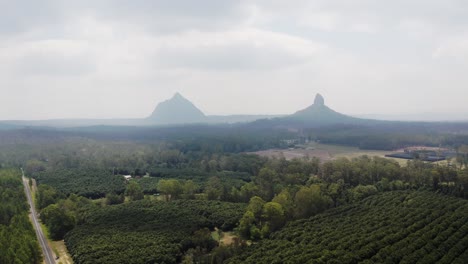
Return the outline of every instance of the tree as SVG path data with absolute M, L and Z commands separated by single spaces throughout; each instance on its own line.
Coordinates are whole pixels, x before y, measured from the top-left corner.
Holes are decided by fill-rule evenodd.
M 268 225 L 268 232 L 264 233 L 264 238 L 266 234 L 268 236 L 270 232 L 273 232 L 277 230 L 284 225 L 285 219 L 285 213 L 283 208 L 281 204 L 274 202 L 268 202 L 263 205 L 262 212 L 262 218 L 264 222 L 265 220 L 267 227 Z
M 31 159 L 33 160 L 29 160 L 26 162 L 25 171 L 26 175 L 28 175 L 28 177 L 36 177 L 38 173 L 42 172 L 46 170 L 44 163 L 36 159 Z
M 195 194 L 198 189 L 198 187 L 196 183 L 191 180 L 187 180 L 183 185 L 183 195 L 185 199 L 193 199 L 195 198 Z
M 285 189 L 282 191 L 277 195 L 273 198 L 272 202 L 279 203 L 282 207 L 284 210 L 286 219 L 287 218 L 289 218 L 293 216 L 294 206 L 294 202 L 290 192 L 286 189 Z
M 332 199 L 334 208 L 335 207 L 337 207 L 339 203 L 343 203 L 345 202 L 343 196 L 344 184 L 344 180 L 341 179 L 337 181 L 337 183 L 329 183 L 326 189 L 326 194 Z
M 377 188 L 373 185 L 365 185 L 367 186 L 361 185 L 359 185 L 354 188 L 349 190 L 349 198 L 350 202 L 356 202 L 361 200 L 364 198 L 377 193 L 378 192 Z
M 210 177 L 207 183 L 206 182 L 205 192 L 207 196 L 208 200 L 221 200 L 224 195 L 224 187 L 219 177 L 213 176 L 215 177 Z
M 43 209 L 49 205 L 56 203 L 61 196 L 55 189 L 48 185 L 42 184 L 38 186 L 38 191 L 36 194 L 36 203 L 39 209 Z
M 252 211 L 247 210 L 239 222 L 239 227 L 238 227 L 240 235 L 244 238 L 249 239 L 251 238 L 251 234 L 250 232 L 251 228 L 255 223 L 256 220 L 254 215 Z
M 256 226 L 261 224 L 260 223 L 263 211 L 263 205 L 266 203 L 263 199 L 257 196 L 255 196 L 250 199 L 250 201 L 244 214 L 239 223 L 239 232 L 241 236 L 247 239 L 259 239 L 261 236 L 261 230 Z
M 184 189 L 180 181 L 173 179 L 165 180 L 163 179 L 158 182 L 157 186 L 157 190 L 164 194 L 167 202 L 173 199 L 178 199 L 181 194 L 183 193 Z
M 327 196 L 321 194 L 320 185 L 313 185 L 309 187 L 304 186 L 299 189 L 295 196 L 295 206 L 296 204 L 295 217 L 298 218 L 306 218 L 314 215 L 321 212 L 330 207 L 332 200 Z
M 127 187 L 125 191 L 125 195 L 129 197 L 131 201 L 133 201 L 140 200 L 144 198 L 144 195 L 141 186 L 135 181 L 130 181 L 127 186 Z
M 255 183 L 259 186 L 260 192 L 261 197 L 266 200 L 271 200 L 275 194 L 274 189 L 275 191 L 275 184 L 278 182 L 279 178 L 277 173 L 273 170 L 269 168 L 262 168 L 259 173 L 259 174 L 255 179 Z
M 124 202 L 125 198 L 123 194 L 119 195 L 113 192 L 106 194 L 106 203 L 107 205 L 111 205 L 120 204 Z
M 240 190 L 240 197 L 242 202 L 247 202 L 252 198 L 250 197 L 258 196 L 260 193 L 260 191 L 257 185 L 256 185 L 252 182 L 250 182 L 243 185 Z
M 251 211 L 256 219 L 260 219 L 260 218 L 262 214 L 263 206 L 265 203 L 265 202 L 261 197 L 255 196 L 251 198 L 247 207 L 247 211 Z
M 48 206 L 42 210 L 40 215 L 41 220 L 45 223 L 48 228 L 51 238 L 55 240 L 59 240 L 63 239 L 64 235 L 69 231 L 75 226 L 75 218 L 68 212 L 59 207 L 56 203 Z

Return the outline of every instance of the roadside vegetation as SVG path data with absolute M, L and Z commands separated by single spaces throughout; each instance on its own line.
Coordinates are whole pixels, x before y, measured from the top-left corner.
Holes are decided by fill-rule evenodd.
M 0 263 L 12 263 L 37 264 L 42 263 L 42 254 L 36 236 L 35 232 L 28 216 L 29 209 L 25 194 L 20 171 L 11 169 L 0 169 L 0 195 L 1 199 L 0 208 Z

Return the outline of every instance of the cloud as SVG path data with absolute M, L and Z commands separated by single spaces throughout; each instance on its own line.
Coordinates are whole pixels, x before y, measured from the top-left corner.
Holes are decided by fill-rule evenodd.
M 0 107 L 0 119 L 21 118 L 88 117 L 145 117 L 159 101 L 163 101 L 177 91 L 181 92 L 209 114 L 234 113 L 290 113 L 311 103 L 316 92 L 324 94 L 331 106 L 346 113 L 392 112 L 399 103 L 399 111 L 425 111 L 436 106 L 440 109 L 457 109 L 468 112 L 467 105 L 459 98 L 466 98 L 467 47 L 468 3 L 456 0 L 406 0 L 384 1 L 366 0 L 308 1 L 258 0 L 142 1 L 107 0 L 97 1 L 22 0 L 14 1 L 0 0 L 0 91 L 2 95 Z M 440 103 L 437 93 L 442 86 L 450 103 Z M 19 101 L 41 111 L 28 112 L 18 108 Z M 419 101 L 422 93 L 427 102 Z
M 55 23 L 59 22 L 64 18 L 60 12 L 60 6 L 53 3 L 57 1 L 43 0 L 45 1 L 36 1 L 18 0 L 16 1 L 0 0 L 0 39 L 13 35 L 21 34 L 32 30 L 33 29 L 43 27 L 53 27 Z
M 8 65 L 6 71 L 21 77 L 32 75 L 79 75 L 91 73 L 95 70 L 94 63 L 90 59 L 87 49 L 87 44 L 79 41 L 55 40 L 44 40 L 42 41 L 35 41 L 22 43 L 21 45 L 6 48 L 0 50 L 0 56 L 4 62 Z
M 297 64 L 305 63 L 320 51 L 325 49 L 324 45 L 298 37 L 291 36 L 284 34 L 249 28 L 241 28 L 243 29 L 221 32 L 202 32 L 194 31 L 179 35 L 160 38 L 155 40 L 155 55 L 154 59 L 156 64 L 161 67 L 191 68 L 195 69 L 216 70 L 246 70 L 284 68 Z
M 456 61 L 462 61 L 466 62 L 468 58 L 468 33 L 463 34 L 445 39 L 441 42 L 439 46 L 434 50 L 433 57 L 436 59 L 449 59 L 447 58 L 453 59 Z

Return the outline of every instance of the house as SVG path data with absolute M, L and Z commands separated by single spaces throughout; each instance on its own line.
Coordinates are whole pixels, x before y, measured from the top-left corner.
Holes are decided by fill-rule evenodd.
M 125 180 L 129 181 L 132 177 L 131 175 L 124 175 L 123 178 L 124 176 Z

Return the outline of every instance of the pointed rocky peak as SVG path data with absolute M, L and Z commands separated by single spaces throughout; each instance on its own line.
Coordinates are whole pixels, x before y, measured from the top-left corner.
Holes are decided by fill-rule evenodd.
M 320 106 L 324 106 L 325 104 L 324 105 L 324 100 L 323 96 L 318 93 L 315 98 L 314 103 L 314 105 Z
M 185 98 L 178 92 L 176 92 L 171 99 L 173 100 L 174 99 L 185 99 L 186 100 L 186 98 Z
M 296 120 L 300 120 L 304 122 L 307 122 L 315 124 L 332 124 L 351 123 L 355 122 L 355 118 L 344 115 L 333 110 L 326 106 L 324 100 L 323 95 L 317 94 L 314 101 L 314 104 L 293 114 L 289 117 Z

